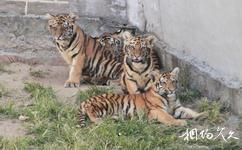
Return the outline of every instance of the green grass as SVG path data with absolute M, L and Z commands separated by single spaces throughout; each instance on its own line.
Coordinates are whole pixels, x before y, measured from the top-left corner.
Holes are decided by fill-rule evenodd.
M 199 91 L 195 90 L 187 89 L 185 89 L 180 92 L 179 93 L 179 98 L 181 102 L 181 103 L 185 104 L 183 103 L 191 103 L 196 101 L 201 95 Z
M 201 112 L 206 111 L 204 112 L 208 112 L 208 116 L 206 120 L 205 119 L 206 123 L 208 123 L 214 125 L 223 123 L 225 121 L 224 118 L 225 117 L 222 113 L 221 111 L 223 107 L 222 108 L 222 104 L 216 101 L 210 101 L 206 98 L 202 98 L 199 102 L 199 111 Z
M 191 84 L 189 84 L 190 78 L 190 68 L 186 67 L 182 67 L 180 72 L 179 79 L 179 91 L 178 95 L 181 102 L 184 103 L 190 103 L 195 102 L 199 97 L 200 99 L 201 95 L 199 91 L 195 89 L 191 89 L 189 85 Z
M 213 149 L 226 149 L 224 148 L 234 149 L 238 147 L 238 145 L 231 142 L 226 143 L 220 140 L 215 141 L 211 140 L 192 141 L 186 142 L 181 138 L 179 136 L 185 131 L 187 127 L 169 127 L 153 122 L 149 122 L 142 118 L 136 118 L 132 120 L 114 120 L 107 118 L 100 124 L 96 125 L 92 124 L 84 128 L 79 128 L 77 121 L 77 113 L 78 105 L 75 106 L 63 104 L 58 102 L 56 97 L 52 88 L 47 88 L 35 83 L 27 83 L 25 86 L 25 90 L 29 92 L 34 101 L 33 106 L 22 108 L 19 114 L 30 117 L 28 121 L 25 122 L 28 132 L 28 136 L 24 138 L 14 138 L 12 139 L 0 138 L 0 149 L 4 149 L 8 150 L 15 149 L 61 149 L 92 150 L 117 150 L 121 149 L 128 150 L 134 149 L 147 150 L 188 150 L 192 145 L 192 149 L 203 149 L 201 146 Z M 83 101 L 85 98 L 105 92 L 109 92 L 113 89 L 108 89 L 95 87 L 91 87 L 86 91 L 78 93 L 78 102 Z M 11 112 L 15 107 L 10 107 Z M 193 128 L 191 125 L 189 128 Z
M 19 114 L 17 109 L 15 108 L 14 103 L 13 101 L 9 101 L 6 105 L 0 105 L 0 115 L 6 117 L 10 118 L 14 118 L 18 117 Z
M 30 148 L 29 146 L 29 142 L 32 140 L 29 138 L 23 138 L 25 137 L 18 138 L 14 138 L 10 139 L 2 137 L 0 137 L 0 149 L 3 150 L 25 150 L 29 148 Z

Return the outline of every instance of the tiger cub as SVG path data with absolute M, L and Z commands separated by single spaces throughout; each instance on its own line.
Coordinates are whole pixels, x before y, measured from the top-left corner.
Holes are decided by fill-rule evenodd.
M 121 28 L 115 32 L 112 33 L 108 32 L 103 33 L 100 37 L 98 37 L 100 43 L 104 46 L 106 50 L 110 50 L 110 53 L 113 53 L 115 55 L 115 59 L 118 61 L 123 63 L 124 55 L 123 51 L 124 41 L 123 35 L 127 32 L 128 32 L 133 35 L 135 35 L 137 30 L 137 28 L 124 26 L 123 27 L 119 27 Z
M 138 36 L 133 36 L 128 32 L 122 35 L 124 35 L 124 45 L 123 49 L 124 53 L 124 70 L 121 76 L 121 82 L 122 88 L 125 93 L 133 94 L 138 93 L 143 93 L 149 89 L 153 83 L 155 79 L 155 78 L 159 72 L 159 64 L 156 64 L 160 61 L 158 57 L 155 53 L 153 49 L 154 41 L 155 40 L 154 36 L 150 35 Z
M 67 87 L 77 87 L 80 85 L 80 81 L 83 80 L 83 74 L 87 75 L 94 78 L 101 79 L 116 79 L 120 78 L 120 74 L 122 73 L 122 63 L 115 60 L 115 56 L 111 53 L 105 49 L 105 47 L 101 45 L 97 38 L 94 38 L 87 35 L 84 32 L 75 22 L 77 17 L 73 14 L 65 14 L 53 15 L 47 14 L 48 22 L 48 28 L 50 32 L 54 38 L 57 48 L 64 59 L 70 66 L 69 77 L 64 86 Z
M 91 122 L 97 123 L 100 122 L 102 117 L 109 116 L 118 117 L 116 116 L 127 117 L 132 117 L 142 112 L 145 112 L 149 120 L 156 120 L 167 125 L 174 125 L 181 126 L 186 125 L 186 121 L 180 119 L 190 119 L 199 117 L 205 113 L 198 113 L 188 108 L 182 106 L 179 101 L 176 97 L 175 92 L 177 88 L 177 83 L 179 71 L 179 68 L 175 68 L 173 71 L 165 73 L 160 74 L 158 79 L 154 83 L 145 93 L 139 94 L 120 95 L 116 94 L 105 94 L 93 97 L 81 103 L 79 111 L 79 120 L 81 126 L 85 126 L 85 118 L 87 115 Z

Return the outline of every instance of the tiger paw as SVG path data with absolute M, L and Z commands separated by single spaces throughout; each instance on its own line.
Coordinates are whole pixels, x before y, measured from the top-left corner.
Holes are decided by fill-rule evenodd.
M 187 125 L 187 121 L 185 120 L 178 119 L 177 121 L 177 125 L 180 126 L 186 126 Z
M 207 118 L 208 118 L 209 115 L 208 112 L 201 112 L 200 114 L 199 112 L 195 118 L 195 120 L 203 120 Z
M 80 87 L 80 82 L 66 81 L 64 85 L 65 88 L 75 88 Z

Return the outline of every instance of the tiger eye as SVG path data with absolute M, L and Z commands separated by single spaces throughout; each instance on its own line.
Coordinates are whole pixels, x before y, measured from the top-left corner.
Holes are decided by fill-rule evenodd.
M 128 46 L 128 49 L 133 50 L 135 48 L 132 46 Z
M 68 26 L 68 22 L 64 22 L 63 25 L 64 28 L 67 28 Z
M 118 40 L 116 40 L 116 44 L 120 44 L 120 41 Z

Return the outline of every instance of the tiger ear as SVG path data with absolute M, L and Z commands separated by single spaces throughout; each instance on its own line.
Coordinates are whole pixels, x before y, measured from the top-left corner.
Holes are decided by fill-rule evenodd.
M 133 37 L 131 33 L 127 31 L 125 31 L 122 33 L 122 37 L 124 40 L 124 45 L 129 45 L 129 40 Z
M 153 46 L 156 41 L 157 40 L 155 36 L 151 35 L 148 35 L 146 38 L 146 40 L 151 47 L 153 47 Z
M 47 20 L 48 18 L 49 20 L 55 17 L 54 15 L 48 13 L 44 16 Z
M 178 77 L 180 71 L 181 70 L 177 67 L 173 69 L 170 74 L 171 74 L 177 81 Z
M 103 46 L 105 46 L 105 42 L 103 42 L 103 39 L 99 38 L 96 40 Z
M 75 20 L 79 19 L 79 16 L 75 14 L 72 12 L 70 12 L 69 15 L 71 18 L 72 19 L 75 21 Z
M 133 37 L 131 33 L 128 31 L 124 31 L 122 34 L 122 36 L 125 40 L 128 39 L 132 38 Z

